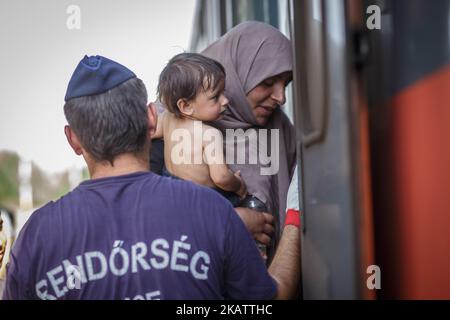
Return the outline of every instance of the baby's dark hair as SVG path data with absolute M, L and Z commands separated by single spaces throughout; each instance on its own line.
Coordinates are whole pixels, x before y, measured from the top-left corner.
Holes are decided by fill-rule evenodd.
M 167 110 L 176 116 L 181 118 L 181 113 L 177 105 L 178 99 L 184 99 L 188 101 L 195 98 L 198 93 L 202 90 L 206 91 L 210 89 L 214 90 L 225 81 L 225 71 L 222 65 L 218 62 L 212 59 L 196 53 L 182 53 L 173 57 L 168 63 L 160 74 L 158 86 L 158 96 L 161 102 L 166 106 Z

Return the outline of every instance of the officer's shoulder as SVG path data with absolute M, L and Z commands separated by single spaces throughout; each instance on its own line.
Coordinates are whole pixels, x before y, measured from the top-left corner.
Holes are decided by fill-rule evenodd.
M 54 208 L 57 201 L 50 201 L 44 205 L 34 211 L 33 212 L 28 220 L 31 221 L 51 218 L 52 213 Z
M 36 238 L 41 237 L 51 231 L 54 226 L 55 219 L 52 216 L 53 207 L 55 202 L 52 201 L 33 211 L 29 216 L 29 217 L 20 229 L 20 234 L 21 238 L 33 239 L 34 242 Z M 22 213 L 26 215 L 26 212 Z

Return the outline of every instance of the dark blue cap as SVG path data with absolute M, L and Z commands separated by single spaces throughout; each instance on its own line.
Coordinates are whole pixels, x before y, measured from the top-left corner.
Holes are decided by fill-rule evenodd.
M 73 74 L 69 82 L 65 98 L 65 101 L 78 97 L 99 94 L 107 91 L 136 76 L 134 73 L 124 66 L 116 62 L 102 56 L 97 55 L 90 57 L 86 56 L 80 61 Z

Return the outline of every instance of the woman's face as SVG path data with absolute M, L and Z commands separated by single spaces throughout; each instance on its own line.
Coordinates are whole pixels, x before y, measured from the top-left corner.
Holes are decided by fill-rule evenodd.
M 246 97 L 251 107 L 253 113 L 259 126 L 265 126 L 270 118 L 274 110 L 285 103 L 285 88 L 292 78 L 292 72 L 288 71 L 269 78 L 267 78 L 250 91 L 248 93 Z

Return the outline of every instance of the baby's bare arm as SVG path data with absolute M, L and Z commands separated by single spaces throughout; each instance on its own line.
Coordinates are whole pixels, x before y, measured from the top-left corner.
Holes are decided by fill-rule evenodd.
M 226 164 L 209 164 L 210 176 L 215 185 L 224 190 L 238 193 L 237 192 L 243 187 L 240 187 L 244 184 L 243 180 L 233 174 L 231 170 L 227 166 Z
M 208 166 L 211 179 L 218 187 L 224 190 L 238 193 L 243 198 L 246 194 L 246 189 L 245 184 L 239 173 L 233 173 L 226 164 L 223 149 L 223 138 L 220 131 L 212 127 L 204 125 L 203 154 L 204 160 Z

